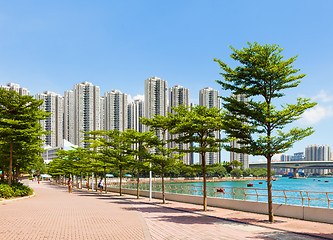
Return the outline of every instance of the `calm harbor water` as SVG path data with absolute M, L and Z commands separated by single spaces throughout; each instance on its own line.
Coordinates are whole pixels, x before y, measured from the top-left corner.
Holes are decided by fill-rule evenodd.
M 290 179 L 286 177 L 282 177 L 272 182 L 272 190 L 291 190 L 289 191 L 273 191 L 273 203 L 285 203 L 286 199 L 285 196 L 288 196 L 287 204 L 298 205 L 302 205 L 302 199 L 295 199 L 298 198 L 302 198 L 303 194 L 303 205 L 308 207 L 308 196 L 310 199 L 310 207 L 328 207 L 328 197 L 331 201 L 330 204 L 330 208 L 333 208 L 333 178 L 318 178 L 296 179 Z M 208 196 L 244 200 L 245 198 L 243 189 L 245 189 L 246 197 L 247 200 L 256 201 L 258 200 L 263 202 L 267 202 L 267 197 L 263 196 L 256 197 L 258 195 L 267 195 L 267 182 L 264 180 L 245 180 L 243 181 L 235 181 L 207 182 L 208 192 Z M 190 194 L 197 195 L 202 195 L 201 191 L 195 192 L 194 187 L 201 190 L 202 182 L 196 182 L 194 183 L 175 183 L 167 184 L 178 189 L 181 185 L 185 189 L 190 189 Z M 215 191 L 217 190 L 209 187 L 223 188 L 226 193 L 218 193 Z M 252 183 L 254 187 L 247 187 L 247 183 Z M 185 186 L 192 186 L 189 188 L 183 186 Z M 321 193 L 312 193 L 314 192 L 323 192 Z M 315 200 L 313 199 L 324 199 L 322 200 Z M 299 192 L 302 191 L 302 194 Z

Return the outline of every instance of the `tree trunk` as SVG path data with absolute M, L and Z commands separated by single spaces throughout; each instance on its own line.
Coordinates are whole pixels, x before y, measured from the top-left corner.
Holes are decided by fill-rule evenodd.
M 203 211 L 207 211 L 207 198 L 206 181 L 206 169 L 205 156 L 205 152 L 203 152 L 202 155 L 202 159 L 203 175 L 203 188 L 204 186 L 203 193 Z
M 97 188 L 98 184 L 97 173 L 95 173 L 95 187 L 96 185 L 95 189 L 96 187 L 96 193 L 98 190 L 98 186 Z
M 13 149 L 13 140 L 11 137 L 10 144 L 10 151 L 9 166 L 9 174 L 8 181 L 8 185 L 11 186 L 12 176 L 12 165 Z
M 106 184 L 107 181 L 106 176 L 106 172 L 105 174 L 106 170 L 106 168 L 104 165 L 103 175 L 104 173 L 104 181 L 105 193 L 107 193 L 107 182 Z
M 19 174 L 20 174 L 19 171 L 19 167 L 20 166 L 16 165 L 15 179 L 16 182 L 18 182 Z
M 120 191 L 120 196 L 122 196 L 122 168 L 118 169 L 120 170 L 120 183 L 119 187 Z
M 87 175 L 87 189 L 89 192 L 89 180 L 90 176 L 89 178 L 89 172 Z
M 105 193 L 107 193 L 107 179 L 105 175 L 104 177 L 104 181 Z
M 165 196 L 164 181 L 164 169 L 162 166 L 162 171 L 161 175 L 162 179 L 162 194 L 163 204 L 167 203 L 166 202 L 165 200 Z
M 139 186 L 140 176 L 139 178 L 140 174 L 140 170 L 138 167 L 137 176 L 137 198 L 138 200 L 140 195 L 138 194 L 140 194 L 139 190 Z
M 80 172 L 80 189 L 82 189 L 83 188 L 82 183 L 83 183 L 82 180 L 82 172 Z
M 274 222 L 273 210 L 272 199 L 272 190 L 271 173 L 271 157 L 270 155 L 267 159 L 267 182 L 268 200 L 268 206 L 269 222 Z

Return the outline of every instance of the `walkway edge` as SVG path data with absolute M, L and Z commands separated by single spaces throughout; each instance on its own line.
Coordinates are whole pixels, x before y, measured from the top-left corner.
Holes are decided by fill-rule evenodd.
M 15 201 L 19 200 L 28 199 L 36 196 L 35 192 L 33 192 L 33 194 L 28 196 L 15 198 L 11 199 L 4 199 L 1 201 L 0 202 L 1 204 L 4 203 Z

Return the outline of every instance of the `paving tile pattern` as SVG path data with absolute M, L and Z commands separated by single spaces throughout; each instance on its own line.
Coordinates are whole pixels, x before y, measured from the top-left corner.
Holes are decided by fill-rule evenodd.
M 281 239 L 304 240 L 333 239 L 333 225 L 279 217 L 275 217 L 276 222 L 272 224 L 267 222 L 267 216 L 263 215 L 210 207 L 207 212 L 201 211 L 202 206 L 168 201 L 167 204 L 161 204 L 161 200 L 154 200 L 150 202 L 146 197 L 138 200 L 133 196 L 120 196 L 116 193 L 100 194 L 75 189 L 71 195 L 65 187 L 43 183 L 39 184 L 30 182 L 36 193 L 36 197 L 16 201 L 0 202 L 0 239 L 10 240 L 31 239 L 59 239 L 63 240 L 86 239 L 101 239 L 106 240 L 110 239 L 161 240 L 168 239 L 172 240 L 245 239 L 260 239 L 264 240 Z
M 69 239 L 99 239 L 103 240 L 110 239 L 144 239 L 144 234 L 142 228 L 142 222 L 136 212 L 125 210 L 116 204 L 111 204 L 107 201 L 100 200 L 101 196 L 84 192 L 75 191 L 71 194 L 63 187 L 54 186 L 43 183 L 39 184 L 35 183 L 30 183 L 36 192 L 36 196 L 32 198 L 10 202 L 0 203 L 0 239 L 16 240 L 23 239 L 44 239 L 57 239 L 62 240 Z

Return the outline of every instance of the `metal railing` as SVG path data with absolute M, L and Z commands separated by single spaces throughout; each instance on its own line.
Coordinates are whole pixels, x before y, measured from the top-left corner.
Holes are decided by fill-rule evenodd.
M 305 206 L 314 207 L 322 207 L 331 208 L 332 206 L 331 202 L 333 202 L 333 192 L 300 191 L 294 190 L 272 190 L 273 203 Z M 212 197 L 226 199 L 243 200 L 250 201 L 263 202 L 267 202 L 267 189 L 245 188 L 221 187 L 207 187 L 207 196 Z M 165 184 L 165 193 L 184 194 L 202 196 L 203 190 L 203 186 L 181 185 Z M 123 189 L 136 189 L 138 185 L 134 184 L 123 184 Z M 153 184 L 152 191 L 161 192 L 162 188 L 161 184 Z M 149 191 L 149 184 L 140 184 L 139 190 L 144 191 Z M 117 187 L 120 185 L 116 184 L 112 184 L 113 187 Z

